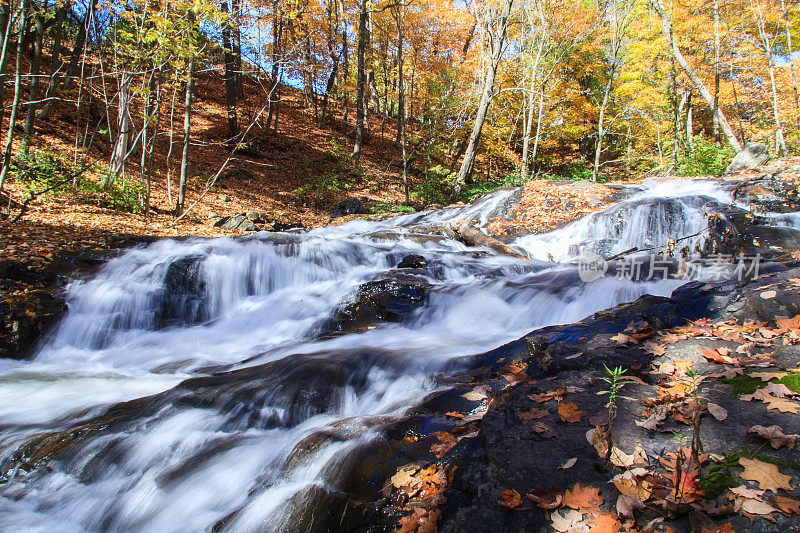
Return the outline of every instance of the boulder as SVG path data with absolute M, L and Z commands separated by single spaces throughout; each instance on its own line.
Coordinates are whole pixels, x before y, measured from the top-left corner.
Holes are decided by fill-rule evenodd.
M 347 198 L 334 206 L 330 212 L 330 218 L 335 218 L 353 214 L 367 214 L 370 212 L 359 199 L 353 198 Z
M 726 169 L 725 174 L 730 174 L 740 170 L 755 168 L 765 163 L 769 160 L 769 155 L 767 147 L 764 143 L 752 142 L 745 145 L 743 149 L 734 157 L 730 164 Z
M 398 263 L 397 268 L 425 268 L 428 264 L 427 260 L 422 256 L 415 254 L 411 254 L 406 256 Z
M 259 229 L 257 225 L 245 214 L 238 214 L 236 215 L 223 217 L 217 220 L 214 224 L 215 227 L 219 227 L 223 229 L 237 229 L 245 231 L 258 231 Z

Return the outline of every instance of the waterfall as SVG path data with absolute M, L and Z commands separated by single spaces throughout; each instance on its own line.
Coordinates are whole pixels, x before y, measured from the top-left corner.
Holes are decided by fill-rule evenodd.
M 519 191 L 502 190 L 468 206 L 416 213 L 379 221 L 356 221 L 306 232 L 262 233 L 243 238 L 165 240 L 130 250 L 106 263 L 91 279 L 73 281 L 67 288 L 68 312 L 40 353 L 30 361 L 0 361 L 0 522 L 13 531 L 259 531 L 312 530 L 321 526 L 309 508 L 321 508 L 347 490 L 345 473 L 354 468 L 354 458 L 383 440 L 382 429 L 444 385 L 436 377 L 461 357 L 484 352 L 541 327 L 576 321 L 597 311 L 649 294 L 669 296 L 685 279 L 634 280 L 609 274 L 589 283 L 583 282 L 573 261 L 586 248 L 606 257 L 633 248 L 656 248 L 673 239 L 696 235 L 681 245 L 700 246 L 707 215 L 733 201 L 717 181 L 647 183 L 619 203 L 548 234 L 522 237 L 510 244 L 530 254 L 530 261 L 491 255 L 422 229 L 462 217 L 483 225 L 512 202 Z M 397 264 L 410 253 L 424 257 L 428 265 L 402 274 L 424 293 L 424 298 L 386 320 L 353 331 L 332 332 L 330 325 L 370 281 L 397 278 Z M 60 434 L 45 446 L 33 438 Z M 81 432 L 56 433 L 80 425 Z

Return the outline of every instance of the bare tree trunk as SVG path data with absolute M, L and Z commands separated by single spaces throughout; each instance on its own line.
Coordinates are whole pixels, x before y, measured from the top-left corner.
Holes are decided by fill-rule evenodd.
M 365 113 L 365 87 L 366 83 L 365 62 L 365 52 L 367 37 L 367 23 L 368 19 L 367 0 L 360 0 L 360 6 L 357 49 L 357 86 L 356 109 L 356 122 L 354 148 L 351 157 L 355 165 L 358 166 L 360 158 L 364 133 Z
M 796 114 L 797 128 L 800 135 L 800 96 L 798 93 L 798 85 L 793 56 L 794 52 L 792 44 L 792 38 L 790 25 L 787 10 L 784 3 L 784 0 L 781 0 L 781 7 L 785 25 L 785 31 L 787 42 L 788 51 L 788 56 L 790 60 L 790 65 L 794 99 Z
M 5 89 L 5 66 L 8 55 L 8 52 L 11 39 L 11 32 L 13 24 L 13 13 L 14 7 L 13 0 L 7 0 L 0 23 L 0 27 L 4 32 L 2 43 L 2 48 L 0 51 L 0 128 L 1 130 L 3 120 L 5 113 L 4 97 Z M 19 0 L 21 5 L 23 0 Z
M 86 43 L 88 31 L 96 9 L 97 0 L 89 0 L 89 4 L 82 24 L 79 28 L 72 51 L 64 85 L 65 90 L 72 89 L 78 69 L 78 65 Z
M 775 152 L 784 155 L 787 153 L 782 126 L 780 122 L 778 101 L 774 71 L 775 66 L 773 52 L 773 47 L 770 41 L 765 28 L 765 23 L 760 4 L 757 0 L 754 5 L 752 0 L 750 3 L 753 15 L 756 22 L 764 53 L 766 57 L 767 61 L 772 93 L 772 106 L 775 125 Z
M 405 124 L 404 80 L 403 72 L 404 62 L 403 48 L 404 42 L 403 11 L 403 6 L 392 6 L 391 12 L 396 21 L 398 34 L 397 56 L 398 74 L 398 105 L 399 109 L 398 118 L 398 128 L 400 135 L 400 142 L 402 162 L 402 178 L 405 196 L 405 202 L 409 203 L 410 199 L 407 168 L 408 164 Z
M 687 142 L 690 152 L 693 156 L 695 153 L 695 148 L 693 136 L 693 106 L 692 101 L 693 91 L 689 89 L 686 101 L 687 102 L 686 127 L 686 134 Z
M 721 145 L 721 138 L 719 128 L 719 124 L 717 115 L 719 107 L 719 95 L 721 76 L 719 65 L 720 61 L 720 45 L 719 22 L 719 0 L 714 0 L 713 12 L 714 18 L 714 42 L 715 46 L 714 65 L 714 95 L 713 122 L 713 134 L 716 146 L 719 148 Z
M 22 60 L 25 34 L 26 34 L 29 21 L 29 16 L 30 0 L 22 0 L 22 5 L 20 11 L 20 29 L 17 42 L 16 57 L 15 89 L 5 147 L 4 149 L 2 169 L 0 171 L 0 190 L 2 190 L 4 183 L 10 167 L 13 137 L 17 114 L 19 109 L 19 105 L 21 94 L 21 80 Z
M 662 21 L 662 32 L 666 41 L 667 45 L 676 61 L 687 75 L 713 112 L 714 108 L 713 97 L 699 77 L 694 72 L 679 49 L 674 37 L 672 23 L 663 6 L 661 0 L 649 0 L 650 4 L 660 17 Z M 723 113 L 720 108 L 717 108 L 715 114 L 725 136 L 730 146 L 737 152 L 741 150 L 741 146 Z
M 243 72 L 241 46 L 241 32 L 242 16 L 240 0 L 231 0 L 232 8 L 232 23 L 230 24 L 232 31 L 232 50 L 234 57 L 234 78 L 236 89 L 236 98 L 239 100 L 244 100 L 243 85 L 242 79 L 243 77 Z
M 600 107 L 598 121 L 597 140 L 595 148 L 595 153 L 592 177 L 592 181 L 596 183 L 598 174 L 603 141 L 605 134 L 604 127 L 604 117 L 613 84 L 615 65 L 612 65 L 609 79 L 605 87 L 603 97 L 602 103 Z
M 188 64 L 188 79 L 186 83 L 185 93 L 184 116 L 184 134 L 179 189 L 178 202 L 176 208 L 176 214 L 179 216 L 183 211 L 185 200 L 189 168 L 189 154 L 190 148 L 191 126 L 192 97 L 194 85 L 195 58 L 191 57 Z
M 36 19 L 36 34 L 34 46 L 34 56 L 31 62 L 29 77 L 29 89 L 28 104 L 26 112 L 26 119 L 24 127 L 24 132 L 21 145 L 21 149 L 18 172 L 23 172 L 29 152 L 30 139 L 33 131 L 36 114 L 36 101 L 38 97 L 39 73 L 42 53 L 43 39 L 45 28 L 44 13 L 39 13 Z
M 239 132 L 237 120 L 237 92 L 236 69 L 234 53 L 232 49 L 230 16 L 225 22 L 222 28 L 222 32 L 224 52 L 224 61 L 226 96 L 226 106 L 228 126 L 228 138 L 225 145 L 230 149 L 235 146 L 237 137 Z M 227 0 L 219 4 L 223 13 L 228 13 L 228 7 Z
M 493 95 L 495 76 L 502 56 L 503 46 L 508 25 L 508 21 L 513 0 L 504 0 L 502 11 L 498 19 L 495 32 L 489 31 L 491 55 L 490 63 L 484 80 L 482 93 L 473 127 L 463 161 L 457 176 L 452 199 L 457 199 L 464 184 L 470 180 L 474 169 L 475 158 L 482 130 Z
M 132 81 L 132 75 L 128 72 L 123 72 L 120 83 L 119 96 L 119 117 L 118 119 L 119 129 L 114 149 L 109 167 L 109 171 L 102 183 L 103 188 L 107 190 L 116 179 L 123 173 L 125 162 L 129 153 L 130 129 L 131 125 L 130 104 L 130 88 Z
M 58 85 L 60 78 L 60 71 L 62 67 L 61 55 L 63 48 L 62 44 L 67 7 L 66 4 L 58 10 L 56 15 L 54 40 L 52 49 L 50 65 L 50 79 L 44 96 L 47 100 L 38 112 L 37 117 L 41 120 L 48 120 L 55 99 L 49 99 Z

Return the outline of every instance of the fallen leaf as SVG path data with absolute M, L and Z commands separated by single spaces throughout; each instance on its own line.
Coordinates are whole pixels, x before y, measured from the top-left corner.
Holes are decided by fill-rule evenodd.
M 483 385 L 477 387 L 471 391 L 462 395 L 462 397 L 470 401 L 482 401 L 488 398 L 488 392 L 491 390 L 489 386 Z
M 641 510 L 646 508 L 645 504 L 640 500 L 634 496 L 626 494 L 620 494 L 617 500 L 616 509 L 618 515 L 625 518 L 633 518 L 633 515 L 636 510 Z
M 775 492 L 780 488 L 789 491 L 793 489 L 790 484 L 792 477 L 788 475 L 781 474 L 776 465 L 755 459 L 748 459 L 743 457 L 739 459 L 739 464 L 745 468 L 744 472 L 739 474 L 742 479 L 752 481 L 756 481 L 761 489 L 768 490 Z
M 538 434 L 542 434 L 546 437 L 552 437 L 556 436 L 552 433 L 551 427 L 539 420 L 535 420 L 532 426 L 532 430 Z
M 589 531 L 589 533 L 618 533 L 621 529 L 622 526 L 618 519 L 612 515 L 607 513 L 601 513 L 591 517 L 594 524 Z
M 800 501 L 795 500 L 790 498 L 779 495 L 775 495 L 775 502 L 781 512 L 789 516 L 793 514 L 800 514 Z
M 565 492 L 563 498 L 563 505 L 570 508 L 578 510 L 586 510 L 588 511 L 598 509 L 603 502 L 603 498 L 599 495 L 599 489 L 591 487 L 583 487 L 577 482 L 572 489 Z
M 741 496 L 739 497 L 754 499 L 761 499 L 765 491 L 763 490 L 758 490 L 749 488 L 744 485 L 740 485 L 740 486 L 730 489 L 730 492 L 734 494 L 736 497 Z
M 465 415 L 459 412 L 456 412 L 452 411 L 454 412 L 449 412 L 445 413 L 445 416 L 448 417 L 459 419 L 463 419 Z
M 533 502 L 539 507 L 546 510 L 552 510 L 562 506 L 562 495 L 554 485 L 549 489 L 544 489 L 540 487 L 535 488 L 533 491 L 526 495 L 527 498 Z
M 517 415 L 520 419 L 525 420 L 533 420 L 545 417 L 549 414 L 549 410 L 543 409 L 532 408 L 527 411 L 518 412 Z
M 718 363 L 732 364 L 736 364 L 737 360 L 727 355 L 723 355 L 718 349 L 708 349 L 702 351 L 702 354 L 707 360 Z
M 609 338 L 622 346 L 624 344 L 629 344 L 635 342 L 635 339 L 630 336 L 623 333 L 620 333 Z
M 784 434 L 782 428 L 776 425 L 765 427 L 761 425 L 755 425 L 748 429 L 748 433 L 754 433 L 764 438 L 769 440 L 770 444 L 774 449 L 778 449 L 785 445 L 789 448 L 793 449 L 798 439 L 800 439 L 800 435 L 796 434 Z
M 776 297 L 777 293 L 777 291 L 773 290 L 768 290 L 760 293 L 760 297 L 764 299 L 771 299 Z
M 576 463 L 577 461 L 577 457 L 572 457 L 574 458 L 569 459 L 562 464 L 559 468 L 564 470 L 572 468 Z
M 743 512 L 755 515 L 763 516 L 771 514 L 773 512 L 777 512 L 778 510 L 765 502 L 753 499 L 744 499 L 741 503 L 739 510 Z
M 563 515 L 558 511 L 554 511 L 551 515 L 552 526 L 555 531 L 562 533 L 588 533 L 589 528 L 583 521 L 583 515 L 580 511 L 574 510 L 569 510 Z
M 727 418 L 728 414 L 727 410 L 715 403 L 707 402 L 706 407 L 713 417 L 719 421 L 723 421 Z
M 771 396 L 769 396 L 763 400 L 767 405 L 767 409 L 772 410 L 778 409 L 780 412 L 797 414 L 798 412 L 799 405 L 783 398 L 778 398 Z
M 782 398 L 789 396 L 796 396 L 799 394 L 794 391 L 790 389 L 785 385 L 780 383 L 769 383 L 763 390 L 769 394 L 775 397 Z
M 459 439 L 450 433 L 445 431 L 434 432 L 434 435 L 437 439 L 438 443 L 431 446 L 430 450 L 437 458 L 441 458 L 451 449 L 456 445 Z
M 538 403 L 542 403 L 556 398 L 560 398 L 567 394 L 567 386 L 561 386 L 554 390 L 539 394 L 533 394 L 528 396 L 529 399 L 534 401 Z
M 559 404 L 558 410 L 561 420 L 566 423 L 575 423 L 580 422 L 583 417 L 586 413 L 580 410 L 578 404 L 567 402 L 563 402 Z
M 501 492 L 500 497 L 499 505 L 506 508 L 510 509 L 514 509 L 518 507 L 522 504 L 522 498 L 520 494 L 516 490 L 508 489 Z
M 759 378 L 764 382 L 768 382 L 772 379 L 781 379 L 789 374 L 786 372 L 753 372 L 749 374 L 749 375 L 755 378 Z

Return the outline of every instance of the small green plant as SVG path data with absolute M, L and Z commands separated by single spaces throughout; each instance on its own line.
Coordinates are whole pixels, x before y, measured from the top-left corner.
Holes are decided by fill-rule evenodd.
M 613 426 L 617 413 L 617 399 L 619 392 L 625 384 L 623 380 L 623 375 L 627 370 L 620 366 L 610 369 L 604 364 L 606 375 L 600 378 L 608 384 L 608 390 L 599 391 L 599 394 L 608 394 L 608 400 L 606 407 L 608 411 L 608 425 L 605 432 L 605 436 L 607 447 L 605 461 L 610 462 L 613 446 Z
M 708 175 L 721 176 L 724 172 L 727 166 L 735 154 L 729 147 L 717 148 L 713 141 L 706 140 L 700 136 L 696 136 L 693 140 L 694 147 L 693 151 L 686 146 L 679 158 L 677 169 L 677 174 L 683 176 L 704 176 Z
M 388 202 L 377 202 L 374 206 L 372 210 L 374 214 L 391 213 L 409 213 L 415 211 L 413 207 L 405 205 L 401 205 Z
M 433 203 L 445 205 L 449 203 L 455 190 L 457 172 L 450 173 L 449 170 L 440 165 L 436 165 L 427 169 L 423 173 L 425 179 L 414 184 L 411 196 L 415 201 L 427 204 Z

